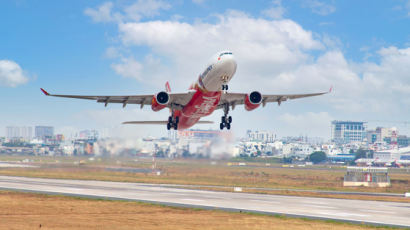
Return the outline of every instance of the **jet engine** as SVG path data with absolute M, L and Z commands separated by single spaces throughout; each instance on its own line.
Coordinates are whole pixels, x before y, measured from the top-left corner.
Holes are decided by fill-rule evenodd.
M 169 94 L 163 91 L 162 91 L 155 95 L 154 95 L 152 100 L 151 107 L 153 111 L 157 111 L 161 110 L 166 107 L 166 106 L 169 102 L 170 96 L 169 98 Z
M 258 91 L 254 91 L 247 95 L 246 96 L 244 103 L 244 106 L 247 111 L 250 111 L 255 109 L 259 107 L 262 101 L 262 97 L 261 93 L 257 92 Z

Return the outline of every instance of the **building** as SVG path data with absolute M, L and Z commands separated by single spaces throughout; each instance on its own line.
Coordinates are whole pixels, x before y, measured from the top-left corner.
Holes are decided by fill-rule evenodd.
M 305 157 L 313 153 L 314 151 L 314 150 L 311 145 L 302 143 L 298 144 L 293 149 L 293 155 L 300 157 Z
M 94 140 L 94 141 L 98 139 L 99 135 L 98 131 L 96 130 L 83 130 L 78 133 L 78 138 L 76 139 L 89 140 Z
M 260 141 L 268 143 L 272 143 L 275 141 L 275 137 L 276 137 L 272 132 L 264 131 L 254 131 L 248 130 L 247 132 L 247 136 L 248 140 L 253 141 Z
M 366 135 L 367 135 L 366 130 L 365 122 L 342 121 L 341 121 L 332 121 L 331 126 L 331 140 L 334 142 L 342 144 L 342 143 L 361 142 L 365 139 Z
M 377 142 L 380 142 L 381 138 L 380 137 L 380 133 L 379 133 L 375 130 L 371 130 L 367 131 L 367 141 L 368 143 L 373 144 Z
M 377 187 L 386 187 L 390 186 L 390 178 L 388 175 L 388 168 L 360 167 L 348 167 L 346 173 L 344 177 L 344 186 L 354 186 Z
M 350 162 L 354 160 L 355 159 L 355 155 L 353 154 L 346 154 L 340 153 L 342 154 L 339 154 L 328 156 L 328 159 L 333 162 Z
M 191 139 L 200 140 L 204 140 L 217 139 L 223 135 L 225 133 L 218 130 L 197 130 L 191 129 L 189 130 L 178 130 L 177 134 L 178 138 Z
M 376 133 L 379 135 L 377 136 L 381 139 L 376 140 L 378 141 L 383 141 L 387 138 L 390 138 L 397 137 L 397 128 L 395 127 L 388 128 L 382 127 L 378 127 L 376 129 Z
M 54 127 L 50 126 L 36 126 L 35 129 L 35 137 L 38 139 L 44 139 L 53 137 L 54 133 Z
M 9 126 L 7 127 L 6 128 L 6 137 L 10 140 L 19 140 L 30 141 L 32 138 L 32 127 L 25 127 Z
M 386 162 L 386 163 L 395 161 L 400 160 L 402 155 L 409 154 L 410 154 L 410 147 L 406 147 L 404 148 L 396 149 L 379 151 L 374 153 L 373 156 L 374 159 L 380 162 Z
M 397 137 L 397 142 L 399 147 L 405 147 L 409 146 L 410 142 L 410 138 L 405 135 L 401 135 Z

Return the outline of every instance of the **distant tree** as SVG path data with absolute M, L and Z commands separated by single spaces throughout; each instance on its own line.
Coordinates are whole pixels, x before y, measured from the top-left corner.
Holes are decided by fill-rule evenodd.
M 289 164 L 287 163 L 292 163 L 293 159 L 290 157 L 283 157 L 282 161 L 283 159 L 283 163 Z
M 373 158 L 374 150 L 368 150 L 367 157 L 369 158 Z
M 364 150 L 360 148 L 360 149 L 357 150 L 355 154 L 355 160 L 362 158 L 367 158 L 367 151 Z
M 160 150 L 155 153 L 155 157 L 164 158 L 165 156 L 165 154 L 163 150 Z
M 309 160 L 315 164 L 326 161 L 327 157 L 325 152 L 321 151 L 317 151 L 310 154 L 309 159 Z
M 182 157 L 187 158 L 191 157 L 192 156 L 188 150 L 183 150 Z

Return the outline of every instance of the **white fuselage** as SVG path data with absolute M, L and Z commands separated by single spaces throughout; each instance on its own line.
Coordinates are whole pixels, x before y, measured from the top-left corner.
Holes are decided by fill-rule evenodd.
M 234 75 L 236 71 L 237 65 L 232 52 L 228 51 L 224 51 L 216 54 L 211 59 L 210 63 L 204 71 L 200 75 L 198 80 L 198 84 L 200 88 L 208 92 L 214 92 L 222 90 L 222 85 L 227 85 Z

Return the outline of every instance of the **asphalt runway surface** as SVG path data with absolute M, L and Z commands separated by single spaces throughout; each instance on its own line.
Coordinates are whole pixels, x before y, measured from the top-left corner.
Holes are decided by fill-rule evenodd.
M 61 194 L 75 196 L 121 200 L 134 200 L 183 207 L 193 207 L 209 209 L 218 209 L 237 212 L 252 212 L 268 214 L 281 214 L 293 217 L 304 217 L 316 219 L 325 219 L 345 221 L 355 223 L 362 223 L 380 225 L 386 225 L 402 227 L 410 227 L 410 203 L 352 200 L 342 199 L 320 198 L 290 196 L 255 194 L 236 192 L 219 192 L 177 188 L 152 184 L 97 181 L 35 178 L 0 176 L 0 189 L 22 191 L 26 191 L 50 194 Z

